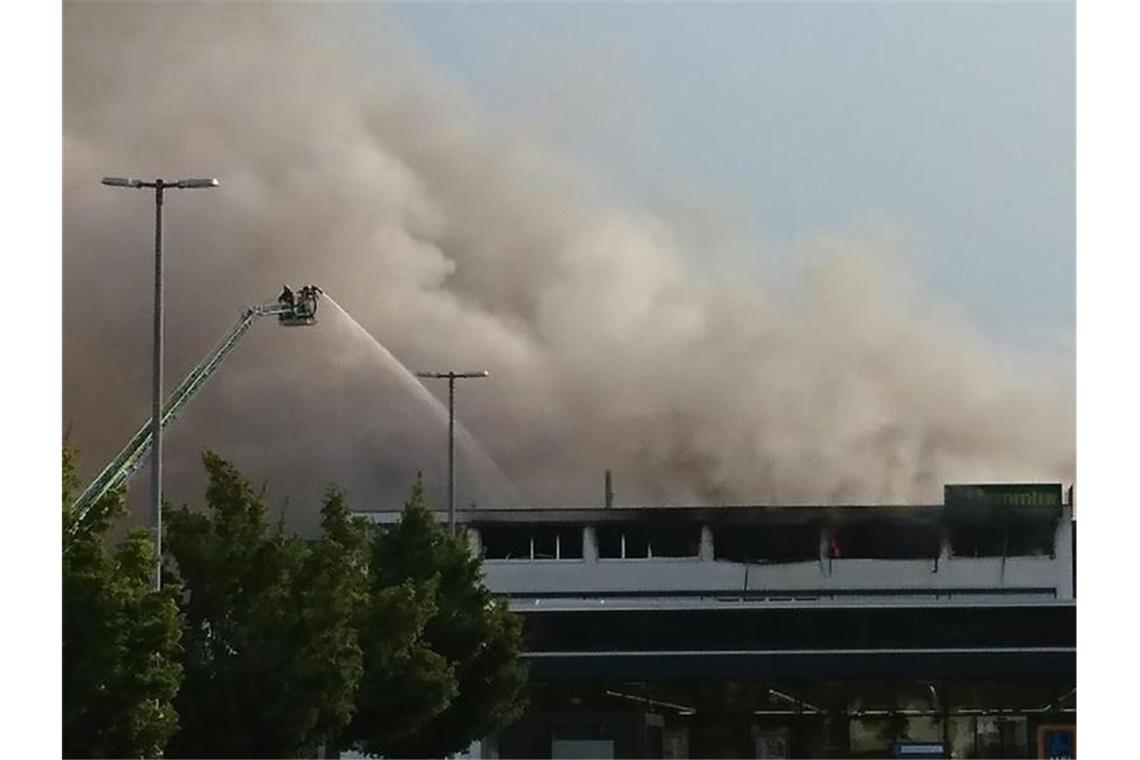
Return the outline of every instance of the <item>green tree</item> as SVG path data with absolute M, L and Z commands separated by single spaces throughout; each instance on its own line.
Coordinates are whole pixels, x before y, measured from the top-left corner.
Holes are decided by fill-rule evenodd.
M 169 754 L 202 757 L 286 757 L 313 754 L 318 745 L 337 733 L 350 717 L 363 662 L 354 628 L 366 593 L 366 546 L 361 527 L 352 525 L 340 493 L 329 492 L 322 515 L 323 536 L 314 550 L 280 530 L 269 532 L 264 501 L 233 466 L 209 451 L 203 456 L 208 478 L 206 514 L 183 508 L 169 511 L 169 546 L 185 591 L 182 604 L 185 618 L 186 680 L 176 703 L 182 716 L 182 727 L 170 743 Z
M 371 571 L 374 604 L 372 617 L 361 627 L 361 638 L 393 636 L 405 645 L 412 685 L 404 685 L 400 671 L 392 667 L 392 648 L 386 644 L 380 656 L 366 659 L 356 729 L 365 751 L 397 757 L 438 757 L 467 748 L 470 743 L 513 721 L 524 709 L 525 668 L 521 660 L 521 622 L 484 587 L 481 561 L 472 555 L 464 537 L 451 538 L 436 521 L 424 502 L 422 482 L 417 479 L 400 521 L 389 529 L 377 531 L 372 544 Z M 412 706 L 385 703 L 393 683 L 399 685 L 396 695 L 417 695 Z M 443 686 L 447 675 L 451 686 Z
M 364 670 L 353 720 L 342 736 L 341 748 L 354 747 L 369 754 L 391 757 L 405 756 L 401 748 L 447 707 L 456 690 L 454 668 L 445 658 L 432 650 L 424 637 L 424 629 L 436 610 L 437 583 L 406 582 L 398 586 L 373 589 L 360 625 L 360 639 L 364 654 Z
M 369 594 L 368 543 L 364 520 L 352 518 L 341 491 L 331 487 L 327 492 L 321 514 L 321 538 L 305 558 L 296 587 L 297 603 L 300 613 L 298 620 L 302 649 L 298 656 L 299 672 L 307 692 L 320 695 L 311 732 L 313 738 L 308 749 L 335 744 L 354 714 L 358 685 L 363 673 L 363 655 L 358 634 L 358 626 Z
M 111 553 L 105 545 L 105 533 L 114 520 L 125 511 L 122 492 L 107 494 L 79 521 L 71 505 L 77 485 L 74 450 L 63 450 L 63 545 L 62 570 L 63 622 L 62 639 L 63 752 L 65 757 L 159 757 L 178 724 L 178 715 L 172 704 L 183 675 L 179 660 L 181 627 L 174 586 L 156 592 L 151 588 L 155 559 L 152 543 L 143 531 L 130 532 Z

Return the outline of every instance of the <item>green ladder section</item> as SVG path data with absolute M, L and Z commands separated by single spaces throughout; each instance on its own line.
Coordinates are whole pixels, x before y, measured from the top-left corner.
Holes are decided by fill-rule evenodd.
M 164 407 L 161 416 L 161 426 L 163 431 L 176 420 L 189 402 L 211 377 L 258 317 L 292 315 L 296 308 L 278 302 L 246 308 L 233 328 L 183 381 L 173 393 Z M 140 466 L 150 451 L 152 444 L 152 419 L 148 419 L 127 444 L 74 501 L 71 507 L 77 516 L 71 532 L 75 533 L 92 507 L 107 493 L 121 486 Z

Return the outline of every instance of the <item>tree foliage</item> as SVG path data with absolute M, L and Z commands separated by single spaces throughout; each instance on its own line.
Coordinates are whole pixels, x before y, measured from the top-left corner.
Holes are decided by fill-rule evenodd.
M 323 537 L 313 550 L 298 538 L 269 530 L 264 502 L 235 468 L 209 451 L 203 456 L 209 482 L 206 496 L 208 511 L 203 513 L 184 508 L 170 511 L 168 547 L 176 561 L 184 593 L 186 680 L 176 703 L 182 715 L 182 726 L 171 742 L 170 755 L 206 757 L 285 757 L 311 754 L 330 736 L 338 732 L 351 715 L 362 665 L 354 624 L 366 590 L 366 558 L 363 541 L 350 526 L 348 511 L 339 492 L 329 491 L 322 516 Z
M 70 506 L 77 486 L 74 450 L 63 450 L 62 646 L 63 750 L 66 757 L 149 757 L 161 755 L 179 720 L 172 703 L 183 675 L 179 662 L 181 625 L 176 600 L 177 589 L 168 587 L 157 593 L 152 589 L 155 558 L 153 545 L 144 531 L 130 532 L 112 552 L 105 546 L 105 532 L 125 508 L 121 491 L 104 496 L 80 522 Z
M 297 587 L 300 631 L 304 646 L 299 656 L 303 675 L 311 691 L 322 695 L 312 730 L 313 736 L 322 745 L 333 743 L 354 715 L 358 685 L 363 673 L 363 654 L 358 636 L 359 617 L 368 597 L 368 569 L 367 540 L 362 521 L 351 517 L 342 492 L 331 488 L 327 491 L 321 515 L 322 537 L 304 561 Z
M 445 658 L 432 650 L 424 638 L 425 625 L 436 610 L 434 601 L 437 591 L 434 583 L 418 584 L 409 581 L 394 587 L 374 588 L 360 623 L 360 639 L 364 654 L 364 668 L 354 718 L 342 738 L 342 745 L 355 746 L 366 753 L 391 757 L 403 756 L 396 749 L 423 730 L 430 720 L 443 711 L 454 696 L 456 688 L 453 667 Z
M 361 628 L 361 641 L 378 642 L 375 655 L 366 657 L 358 713 L 351 733 L 365 751 L 392 757 L 440 757 L 460 750 L 516 718 L 525 706 L 522 694 L 527 676 L 521 660 L 521 624 L 483 585 L 480 559 L 473 557 L 463 537 L 451 538 L 438 524 L 424 502 L 422 483 L 417 479 L 399 524 L 376 532 L 372 543 L 371 560 L 372 607 Z M 399 667 L 393 667 L 393 652 L 399 652 Z
M 514 719 L 522 709 L 521 623 L 483 586 L 481 565 L 462 538 L 448 537 L 424 504 L 422 484 L 417 480 L 398 524 L 370 533 L 364 521 L 352 517 L 342 492 L 327 490 L 321 514 L 321 537 L 310 544 L 269 525 L 264 500 L 232 465 L 209 451 L 203 456 L 208 482 L 205 511 L 167 508 L 165 545 L 174 561 L 160 594 L 151 590 L 154 552 L 144 533 L 129 534 L 112 555 L 103 545 L 102 534 L 124 507 L 119 493 L 100 501 L 64 552 L 65 753 L 80 756 L 259 757 L 313 756 L 321 746 L 358 749 L 389 757 L 439 757 L 461 749 Z M 75 482 L 72 454 L 64 452 L 64 530 L 75 524 L 69 506 Z

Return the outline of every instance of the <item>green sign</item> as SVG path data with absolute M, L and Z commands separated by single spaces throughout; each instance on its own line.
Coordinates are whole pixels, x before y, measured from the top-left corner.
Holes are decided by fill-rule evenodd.
M 1017 516 L 1056 517 L 1060 515 L 1062 503 L 1062 484 L 1050 484 L 1032 483 L 1028 484 L 977 484 L 944 486 L 944 503 L 948 511 L 952 514 L 981 518 L 999 518 L 1005 516 Z

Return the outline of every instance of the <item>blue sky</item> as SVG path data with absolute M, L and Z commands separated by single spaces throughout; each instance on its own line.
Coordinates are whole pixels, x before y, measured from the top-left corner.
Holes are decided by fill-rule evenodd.
M 395 20 L 424 57 L 473 100 L 485 114 L 527 126 L 637 202 L 652 208 L 684 200 L 722 206 L 744 232 L 780 245 L 867 225 L 886 225 L 904 233 L 923 280 L 958 303 L 988 334 L 1013 347 L 1072 350 L 1075 309 L 1075 10 L 1069 3 L 625 4 L 426 4 L 393 4 L 376 10 Z

